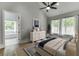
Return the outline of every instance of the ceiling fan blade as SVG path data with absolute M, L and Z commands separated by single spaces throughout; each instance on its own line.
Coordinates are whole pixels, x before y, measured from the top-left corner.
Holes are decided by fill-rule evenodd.
M 46 6 L 48 5 L 44 2 L 41 2 Z
M 49 7 L 52 9 L 58 9 L 55 7 Z
M 40 8 L 40 9 L 44 9 L 48 7 L 42 7 L 44 8 Z
M 52 2 L 50 6 L 52 6 L 56 4 L 58 2 L 53 2 L 53 4 Z

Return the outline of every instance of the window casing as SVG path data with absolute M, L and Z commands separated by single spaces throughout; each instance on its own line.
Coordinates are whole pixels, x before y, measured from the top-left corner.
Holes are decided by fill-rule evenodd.
M 63 35 L 68 34 L 66 35 L 71 35 L 75 36 L 75 30 L 76 22 L 76 18 L 74 17 L 66 17 L 68 18 L 63 18 L 59 20 L 60 19 L 56 20 L 52 20 L 51 23 L 51 34 L 55 33 L 58 34 Z

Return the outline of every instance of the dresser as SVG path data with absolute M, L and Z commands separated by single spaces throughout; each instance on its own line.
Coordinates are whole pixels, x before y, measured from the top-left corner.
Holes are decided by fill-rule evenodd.
M 32 31 L 34 32 L 30 32 L 30 40 L 34 43 L 36 41 L 41 40 L 39 39 L 44 39 L 46 36 L 46 31 Z

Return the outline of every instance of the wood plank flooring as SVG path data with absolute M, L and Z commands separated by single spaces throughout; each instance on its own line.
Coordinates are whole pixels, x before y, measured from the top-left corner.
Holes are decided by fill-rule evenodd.
M 33 45 L 32 43 L 24 43 L 22 44 L 16 44 L 8 46 L 3 49 L 0 49 L 0 56 L 27 56 L 26 52 L 22 49 L 25 48 L 26 48 Z

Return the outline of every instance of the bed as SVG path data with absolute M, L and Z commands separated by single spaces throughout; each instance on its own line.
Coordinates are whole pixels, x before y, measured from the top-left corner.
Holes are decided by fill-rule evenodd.
M 65 52 L 66 46 L 69 41 L 70 40 L 66 40 L 62 38 L 58 37 L 57 38 L 53 38 L 45 40 L 42 41 L 37 44 L 36 51 L 40 54 L 44 56 L 46 55 L 47 56 L 51 55 L 56 56 L 65 56 Z

